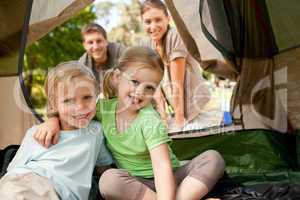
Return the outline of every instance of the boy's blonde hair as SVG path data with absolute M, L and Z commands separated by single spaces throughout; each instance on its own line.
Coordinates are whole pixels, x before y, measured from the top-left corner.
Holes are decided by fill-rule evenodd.
M 47 116 L 49 117 L 54 116 L 58 116 L 55 103 L 56 103 L 56 95 L 58 88 L 58 83 L 63 82 L 64 84 L 67 83 L 76 77 L 83 77 L 88 79 L 94 84 L 95 88 L 95 96 L 96 94 L 98 97 L 99 92 L 99 85 L 93 73 L 89 68 L 82 64 L 77 61 L 67 61 L 69 62 L 64 62 L 59 64 L 48 72 L 47 78 L 46 78 L 44 87 L 47 98 Z
M 116 92 L 111 83 L 113 75 L 116 70 L 123 71 L 130 67 L 136 67 L 149 68 L 158 71 L 163 77 L 164 65 L 159 55 L 153 50 L 147 47 L 133 46 L 135 47 L 128 47 L 123 53 L 119 59 L 118 64 L 115 68 L 112 69 L 107 71 L 104 77 L 103 84 L 103 91 L 104 97 L 109 98 L 116 97 Z

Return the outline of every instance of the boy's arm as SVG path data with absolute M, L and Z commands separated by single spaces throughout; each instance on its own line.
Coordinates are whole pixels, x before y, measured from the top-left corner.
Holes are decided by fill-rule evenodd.
M 168 145 L 165 143 L 159 145 L 151 150 L 150 149 L 150 153 L 152 164 L 154 175 L 155 184 L 157 195 L 157 199 L 160 200 L 174 200 L 175 198 L 175 194 L 176 188 L 175 181 L 173 173 L 171 161 L 170 159 Z
M 59 139 L 60 131 L 60 125 L 58 117 L 51 117 L 44 122 L 39 125 L 37 129 L 34 133 L 33 136 L 36 141 L 43 146 L 47 148 L 52 144 L 57 144 Z

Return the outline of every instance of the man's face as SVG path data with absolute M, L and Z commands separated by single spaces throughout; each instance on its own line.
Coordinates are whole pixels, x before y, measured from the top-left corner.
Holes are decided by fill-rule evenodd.
M 107 59 L 107 49 L 108 43 L 101 33 L 97 32 L 93 32 L 91 33 L 85 33 L 83 36 L 83 44 L 84 48 L 88 54 L 89 55 L 97 62 L 95 63 L 105 63 Z

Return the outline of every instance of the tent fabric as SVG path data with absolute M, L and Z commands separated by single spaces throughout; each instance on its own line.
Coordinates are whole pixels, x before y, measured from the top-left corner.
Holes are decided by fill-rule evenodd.
M 209 149 L 214 149 L 220 152 L 225 159 L 227 168 L 225 169 L 230 173 L 242 173 L 269 172 L 291 169 L 295 169 L 297 167 L 296 160 L 296 150 L 295 137 L 292 135 L 280 134 L 282 133 L 260 129 L 255 130 L 246 130 L 227 132 L 216 135 L 205 136 L 196 138 L 189 138 L 173 139 L 172 148 L 180 160 L 185 160 L 190 159 L 202 152 Z
M 258 60 L 244 59 L 245 64 L 242 72 L 240 76 L 242 81 L 238 92 L 234 92 L 234 95 L 239 95 L 240 105 L 241 103 L 244 116 L 244 121 L 246 121 L 245 128 L 272 128 L 284 132 L 287 128 L 289 122 L 295 130 L 300 128 L 300 93 L 298 92 L 300 89 L 300 82 L 299 78 L 300 72 L 300 48 L 296 48 L 281 53 L 277 55 L 272 59 L 264 59 Z M 267 112 L 268 109 L 274 109 L 274 114 L 273 118 L 266 118 L 261 113 Z M 274 66 L 269 66 L 274 68 L 272 76 L 267 76 L 268 62 L 274 62 Z M 267 100 L 271 96 L 267 96 L 268 93 L 274 92 L 275 100 L 273 105 Z M 264 89 L 260 89 L 272 84 L 272 79 L 274 79 L 274 90 L 272 91 Z M 234 111 L 234 115 L 239 115 L 240 111 L 238 107 Z M 264 93 L 254 91 L 258 91 L 258 90 L 265 91 Z M 261 105 L 256 101 L 262 101 Z M 260 110 L 259 114 L 256 110 Z
M 258 128 L 253 121 L 259 121 L 263 127 L 277 130 L 285 133 L 287 129 L 287 115 L 286 104 L 284 105 L 287 93 L 279 93 L 287 87 L 287 73 L 283 70 L 275 69 L 276 65 L 273 59 L 243 59 L 242 66 L 243 66 L 237 88 L 233 93 L 233 108 L 237 108 L 233 112 L 234 118 L 241 118 L 241 112 L 246 128 Z
M 221 153 L 226 163 L 226 170 L 232 178 L 240 183 L 255 184 L 271 181 L 288 181 L 295 182 L 300 181 L 300 173 L 296 171 L 299 167 L 297 161 L 295 136 L 267 130 L 258 129 L 256 130 L 246 130 L 225 132 L 221 134 L 206 136 L 195 138 L 173 138 L 172 148 L 174 152 L 180 160 L 188 160 L 209 149 L 214 149 Z
M 283 68 L 287 70 L 287 100 L 286 98 L 287 104 L 288 115 L 291 125 L 296 129 L 300 129 L 300 78 L 299 80 L 300 72 L 300 48 L 296 48 L 288 51 L 286 51 L 278 55 L 275 60 L 276 60 L 277 66 Z
M 299 40 L 297 36 L 300 32 L 297 28 L 300 3 L 299 1 L 292 1 L 290 5 L 282 7 L 288 9 L 284 10 L 280 7 L 284 2 L 277 4 L 268 0 L 263 1 L 259 0 L 250 1 L 244 0 L 223 1 L 209 0 L 200 0 L 191 2 L 183 7 L 179 0 L 165 0 L 179 32 L 184 39 L 187 48 L 191 53 L 199 62 L 202 68 L 219 76 L 236 80 L 237 83 L 232 100 L 232 107 L 231 111 L 235 113 L 234 117 L 237 121 L 241 121 L 245 127 L 252 128 L 258 128 L 252 125 L 258 124 L 263 128 L 271 128 L 282 132 L 286 132 L 288 125 L 287 112 L 294 128 L 298 128 L 300 124 L 298 120 L 300 112 L 300 105 L 295 102 L 295 98 L 289 97 L 285 97 L 291 92 L 285 90 L 299 87 L 299 82 L 290 83 L 288 76 L 291 72 L 300 72 L 296 69 L 299 64 L 299 56 L 294 57 L 294 51 L 298 51 L 296 47 L 300 44 Z M 213 60 L 209 60 L 205 48 L 212 49 L 216 48 L 208 53 L 215 58 L 220 57 L 216 50 L 220 52 L 227 64 L 222 63 L 222 61 Z M 279 24 L 284 22 L 289 19 L 286 28 L 279 28 Z M 253 118 L 253 122 L 245 111 L 250 109 Z M 280 9 L 284 14 L 277 14 L 273 12 Z M 286 73 L 282 73 L 282 68 L 286 68 Z M 182 15 L 188 13 L 188 18 Z M 208 40 L 212 45 L 206 45 Z M 293 101 L 292 106 L 288 104 Z M 204 37 L 207 39 L 198 40 Z M 289 110 L 292 107 L 296 109 Z M 284 60 L 282 55 L 285 55 Z
M 10 145 L 6 147 L 5 148 L 0 150 L 0 178 L 7 172 L 7 168 L 9 164 L 15 155 L 19 147 L 19 145 Z
M 169 0 L 164 0 L 170 12 L 180 34 L 187 48 L 190 53 L 201 65 L 203 69 L 216 74 L 219 76 L 234 80 L 238 77 L 238 72 L 230 63 L 208 40 L 204 35 L 201 28 L 201 24 L 200 20 L 200 16 L 198 10 L 199 5 L 199 1 L 194 1 L 187 4 L 182 1 L 177 0 L 173 1 Z
M 242 187 L 244 186 L 237 187 L 219 194 L 217 193 L 213 196 L 211 197 L 216 197 L 221 199 L 224 200 L 238 200 L 236 199 L 243 200 L 293 200 L 300 199 L 300 185 L 296 184 L 288 184 L 285 183 L 281 184 L 273 184 L 261 185 L 253 187 Z
M 21 43 L 22 29 L 27 9 L 26 1 L 14 0 L 1 0 L 0 3 L 0 62 L 0 77 L 7 76 L 13 76 L 17 75 L 18 67 L 18 58 L 19 50 Z
M 277 46 L 278 46 L 280 52 L 284 51 L 284 50 L 292 48 L 296 46 L 299 46 L 300 42 L 300 34 L 299 30 L 300 24 L 300 8 L 298 0 L 290 0 L 287 2 L 280 0 L 266 0 L 266 5 L 270 19 L 273 29 Z
M 44 0 L 34 0 L 33 3 L 30 20 L 30 25 L 28 39 L 28 44 L 39 39 L 45 35 L 53 29 L 61 24 L 76 14 L 81 10 L 94 1 L 95 0 L 63 0 L 55 1 L 53 0 L 45 2 Z
M 300 129 L 296 130 L 296 146 L 297 160 L 299 168 L 300 168 L 300 130 L 298 130 Z
M 31 14 L 27 45 L 39 39 L 77 13 L 95 0 L 58 0 L 60 1 L 51 0 L 47 1 L 43 0 L 31 0 L 27 1 L 13 0 L 2 0 L 0 3 L 0 44 L 0 76 L 14 76 L 18 74 L 18 67 L 19 51 L 21 44 L 22 33 L 26 15 Z
M 201 25 L 205 35 L 226 57 L 233 61 L 236 59 L 245 57 L 248 58 L 269 57 L 273 55 L 277 50 L 269 20 L 267 14 L 265 3 L 264 1 L 252 1 L 238 0 L 228 1 L 206 0 L 200 0 L 200 7 L 199 9 Z
M 18 77 L 13 76 L 11 77 L 0 77 L 1 92 L 0 95 L 0 108 L 1 112 L 0 123 L 0 149 L 5 147 L 11 144 L 19 144 L 23 138 L 26 131 L 29 128 L 34 124 L 36 124 L 36 121 L 30 110 L 27 106 L 20 88 Z
M 57 1 L 48 1 L 46 4 L 44 0 L 34 0 L 33 2 L 31 15 L 30 18 L 30 25 L 41 22 L 42 21 L 48 20 L 57 16 L 60 15 L 61 11 L 70 6 L 73 2 L 74 4 L 74 0 L 60 0 L 58 4 Z

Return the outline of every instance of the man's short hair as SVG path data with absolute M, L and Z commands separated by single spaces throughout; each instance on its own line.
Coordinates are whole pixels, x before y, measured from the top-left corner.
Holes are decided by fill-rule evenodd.
M 88 23 L 90 24 L 86 24 L 81 30 L 81 34 L 83 38 L 85 34 L 88 33 L 98 32 L 98 33 L 102 34 L 102 36 L 106 39 L 107 39 L 107 35 L 105 30 L 101 25 L 94 23 Z

